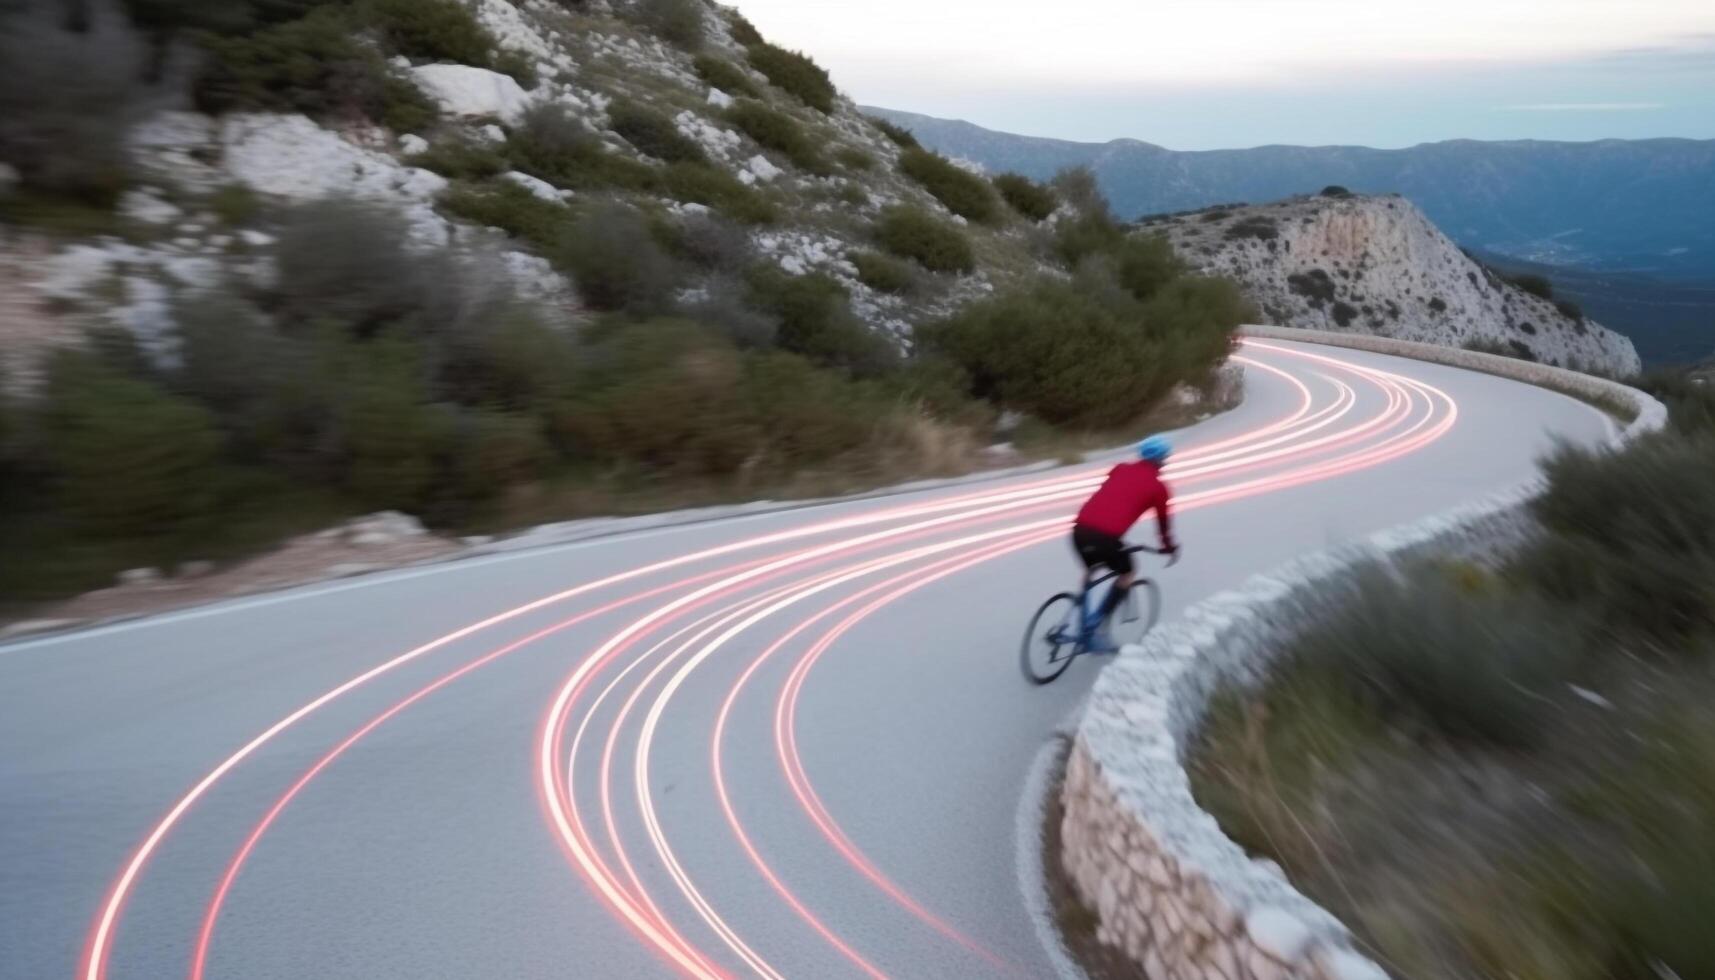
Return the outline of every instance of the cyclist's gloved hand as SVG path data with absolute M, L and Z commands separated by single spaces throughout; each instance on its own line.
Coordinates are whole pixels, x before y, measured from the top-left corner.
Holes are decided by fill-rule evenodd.
M 1169 559 L 1168 563 L 1169 567 L 1177 563 L 1180 557 L 1181 549 L 1178 543 L 1168 542 L 1163 544 L 1161 550 Z

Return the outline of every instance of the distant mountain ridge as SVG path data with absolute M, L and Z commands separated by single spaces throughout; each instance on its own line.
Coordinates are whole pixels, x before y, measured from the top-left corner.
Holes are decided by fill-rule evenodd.
M 907 128 L 933 149 L 980 163 L 992 171 L 1013 170 L 1039 179 L 1073 164 L 1092 166 L 1119 213 L 1131 217 L 1193 209 L 1221 203 L 1269 201 L 1338 184 L 1360 193 L 1401 193 L 1420 207 L 1431 220 L 1462 245 L 1529 261 L 1688 279 L 1715 277 L 1715 140 L 1661 139 L 1583 143 L 1455 140 L 1391 151 L 1351 146 L 1265 146 L 1241 150 L 1175 151 L 1133 139 L 1085 143 L 1001 133 L 970 124 L 888 109 L 867 110 Z

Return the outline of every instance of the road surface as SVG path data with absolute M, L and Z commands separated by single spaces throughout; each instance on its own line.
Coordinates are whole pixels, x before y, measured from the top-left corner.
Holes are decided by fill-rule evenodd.
M 11 978 L 414 978 L 706 976 L 949 977 L 1053 975 L 1020 886 L 1014 816 L 1029 766 L 1101 667 L 1092 657 L 1047 689 L 1028 688 L 1017 666 L 1017 637 L 1035 604 L 1076 577 L 1064 523 L 1105 470 L 1099 465 L 647 532 L 388 574 L 0 648 L 0 977 Z M 1594 409 L 1554 393 L 1487 376 L 1365 353 L 1253 340 L 1244 347 L 1248 397 L 1241 408 L 1182 432 L 1172 468 L 1185 560 L 1162 576 L 1167 614 L 1295 556 L 1407 521 L 1523 480 L 1554 437 L 1593 442 L 1611 429 Z

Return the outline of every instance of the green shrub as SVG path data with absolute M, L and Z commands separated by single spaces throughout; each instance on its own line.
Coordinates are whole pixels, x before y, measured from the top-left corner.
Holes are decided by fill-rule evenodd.
M 994 191 L 984 179 L 955 165 L 944 157 L 929 151 L 919 149 L 903 151 L 899 163 L 901 172 L 921 185 L 952 212 L 973 221 L 991 223 L 998 217 L 998 205 Z
M 796 97 L 807 105 L 824 113 L 832 113 L 837 92 L 827 72 L 806 55 L 765 42 L 760 42 L 748 46 L 748 59 L 752 67 L 762 73 L 773 85 Z
M 1244 218 L 1228 227 L 1224 233 L 1224 237 L 1229 240 L 1255 239 L 1265 241 L 1271 241 L 1279 238 L 1279 229 L 1272 217 L 1253 215 Z
M 1354 307 L 1343 301 L 1337 301 L 1332 305 L 1331 315 L 1337 325 L 1343 328 L 1349 326 L 1356 318 L 1359 311 Z
M 500 229 L 540 248 L 546 248 L 555 243 L 572 220 L 572 211 L 567 206 L 543 200 L 525 188 L 508 181 L 501 181 L 480 189 L 457 184 L 442 194 L 438 202 L 441 209 L 451 215 L 476 224 Z
M 1055 255 L 1069 268 L 1075 268 L 1091 257 L 1113 252 L 1119 248 L 1126 239 L 1125 231 L 1103 211 L 1080 211 L 1076 217 L 1060 221 L 1054 226 L 1053 249 Z
M 1525 292 L 1546 300 L 1552 300 L 1554 296 L 1552 282 L 1544 276 L 1533 274 L 1521 274 L 1508 277 L 1507 281 Z
M 1141 416 L 1172 381 L 1157 375 L 1150 348 L 1139 328 L 1140 314 L 1133 303 L 1112 304 L 1073 283 L 1044 279 L 968 306 L 945 320 L 920 328 L 916 337 L 921 350 L 949 358 L 970 373 L 973 396 L 1025 412 L 1056 425 L 1105 427 L 1123 424 Z
M 731 474 L 753 456 L 761 436 L 741 395 L 743 363 L 737 351 L 709 331 L 685 321 L 657 320 L 623 325 L 591 350 L 589 369 L 568 413 L 561 419 L 562 439 L 576 446 L 580 455 L 613 462 L 629 462 L 657 471 L 708 476 Z
M 915 136 L 910 131 L 887 120 L 876 116 L 869 116 L 865 118 L 900 149 L 920 149 L 921 145 Z
M 44 439 L 58 507 L 82 528 L 95 535 L 163 535 L 211 506 L 221 440 L 213 418 L 203 408 L 143 381 L 123 376 L 86 353 L 61 353 L 50 362 L 43 416 Z
M 561 187 L 584 190 L 614 187 L 630 190 L 653 191 L 659 188 L 659 176 L 651 166 L 609 152 L 600 137 L 589 130 L 560 103 L 547 102 L 538 104 L 526 112 L 508 143 L 508 154 L 523 171 Z
M 743 132 L 765 148 L 775 150 L 787 156 L 793 164 L 813 174 L 825 176 L 833 172 L 813 141 L 797 120 L 754 100 L 741 100 L 728 110 L 726 118 Z
M 532 310 L 523 307 L 503 310 L 449 339 L 440 353 L 436 395 L 464 405 L 544 417 L 576 384 L 579 357 L 574 334 L 550 325 Z
M 287 363 L 286 341 L 256 308 L 228 290 L 208 290 L 181 297 L 175 305 L 173 317 L 180 342 L 180 366 L 175 380 L 178 388 L 215 412 L 229 433 L 245 436 L 261 421 L 256 417 L 264 398 Z
M 564 232 L 550 257 L 573 277 L 584 301 L 594 309 L 649 315 L 671 308 L 680 275 L 671 259 L 657 243 L 644 219 L 636 211 L 619 204 L 603 203 L 590 210 Z
M 744 378 L 746 400 L 762 434 L 762 452 L 766 463 L 779 472 L 792 472 L 801 467 L 825 462 L 871 444 L 892 407 L 868 387 L 853 383 L 832 372 L 817 369 L 809 360 L 778 351 L 754 353 L 746 358 Z
M 632 8 L 633 16 L 647 29 L 664 40 L 685 49 L 694 51 L 702 46 L 706 38 L 705 8 L 702 0 L 638 0 Z
M 835 151 L 835 160 L 845 169 L 856 172 L 868 172 L 874 170 L 877 165 L 876 159 L 867 152 L 852 146 L 844 146 Z
M 1330 198 L 1342 199 L 1354 196 L 1351 191 L 1345 187 L 1340 185 L 1329 185 L 1320 192 L 1320 196 Z
M 1577 624 L 1563 612 L 1523 596 L 1471 591 L 1431 565 L 1412 569 L 1402 576 L 1383 566 L 1357 570 L 1336 593 L 1339 603 L 1293 645 L 1293 663 L 1338 679 L 1376 706 L 1382 718 L 1404 713 L 1449 738 L 1503 746 L 1527 746 L 1541 738 L 1554 703 L 1549 698 L 1575 676 L 1584 648 Z
M 735 274 L 748 269 L 755 255 L 749 232 L 732 221 L 718 214 L 688 216 L 680 222 L 672 244 L 682 257 L 700 269 L 729 274 Z
M 352 370 L 339 380 L 337 428 L 342 459 L 340 469 L 345 488 L 368 508 L 411 510 L 419 508 L 436 482 L 435 457 L 448 440 L 445 414 L 430 410 L 420 352 L 415 345 L 394 334 L 354 346 Z
M 387 48 L 411 58 L 433 61 L 445 61 L 485 68 L 492 67 L 492 52 L 496 45 L 495 40 L 465 5 L 455 0 L 365 0 L 367 18 L 380 34 Z
M 531 482 L 542 475 L 553 455 L 540 420 L 534 417 L 486 409 L 469 409 L 456 413 L 445 425 L 449 430 L 445 442 L 448 449 L 437 461 L 437 469 L 446 473 L 434 489 L 436 493 L 459 503 L 478 502 L 494 498 L 507 489 Z
M 1096 217 L 1114 223 L 1110 203 L 1101 190 L 1099 180 L 1093 169 L 1087 166 L 1078 166 L 1063 169 L 1057 173 L 1051 182 L 1051 187 L 1060 199 L 1086 215 Z
M 701 290 L 701 296 L 682 311 L 684 316 L 714 331 L 742 349 L 770 348 L 776 345 L 780 326 L 779 318 L 766 311 L 758 309 L 751 300 L 752 291 L 749 286 L 727 275 L 722 275 L 708 281 Z
M 299 112 L 322 118 L 355 112 L 399 131 L 422 129 L 436 118 L 436 108 L 414 83 L 393 73 L 379 55 L 358 41 L 347 10 L 336 5 L 316 8 L 308 16 L 247 35 L 205 38 L 206 58 L 192 88 L 197 107 L 211 113 L 251 110 Z
M 1147 300 L 1156 295 L 1162 288 L 1186 275 L 1188 267 L 1177 255 L 1168 239 L 1160 234 L 1138 234 L 1125 237 L 1111 252 L 1115 274 L 1120 285 L 1138 299 Z
M 1682 370 L 1652 372 L 1642 379 L 1638 384 L 1665 404 L 1669 410 L 1671 423 L 1677 431 L 1690 435 L 1715 434 L 1715 385 L 1708 380 L 1699 381 L 1693 373 Z
M 1337 286 L 1325 270 L 1318 268 L 1313 268 L 1307 272 L 1290 274 L 1287 278 L 1289 290 L 1294 293 L 1306 297 L 1311 307 L 1320 309 L 1336 298 Z M 1435 297 L 1428 304 L 1433 311 L 1440 312 L 1445 311 L 1447 304 Z M 1439 310 L 1435 309 L 1437 303 L 1441 304 Z
M 329 319 L 360 333 L 370 333 L 417 310 L 423 298 L 425 264 L 407 248 L 408 228 L 403 218 L 393 211 L 352 201 L 330 200 L 301 205 L 288 215 L 276 246 L 277 280 L 274 299 L 289 322 L 298 325 Z
M 0 160 L 15 166 L 25 192 L 110 210 L 130 181 L 124 143 L 124 131 L 142 113 L 142 100 L 154 94 L 139 82 L 147 53 L 142 39 L 108 4 L 96 7 L 87 30 L 73 31 L 65 27 L 63 8 L 56 4 L 27 5 L 10 14 L 0 29 L 0 60 L 7 78 L 0 86 Z
M 764 43 L 764 38 L 751 22 L 738 10 L 731 8 L 723 8 L 722 13 L 727 20 L 731 39 L 740 46 L 747 48 Z
M 762 95 L 757 87 L 741 69 L 726 59 L 705 54 L 694 58 L 693 66 L 699 77 L 710 86 L 733 96 L 758 98 Z
M 499 149 L 470 138 L 460 136 L 437 141 L 426 151 L 411 158 L 407 162 L 414 166 L 424 168 L 453 180 L 465 179 L 479 180 L 500 175 L 512 169 L 510 162 Z
M 1576 323 L 1582 324 L 1586 318 L 1584 311 L 1577 303 L 1570 300 L 1560 300 L 1555 303 L 1556 308 L 1562 315 Z
M 616 102 L 609 107 L 610 129 L 630 142 L 641 153 L 669 162 L 707 163 L 707 158 L 702 148 L 696 141 L 682 135 L 671 120 L 662 114 L 632 102 Z
M 1565 447 L 1545 462 L 1550 488 L 1532 504 L 1534 512 L 1550 532 L 1520 554 L 1515 571 L 1549 596 L 1589 610 L 1610 629 L 1628 629 L 1674 642 L 1715 628 L 1715 497 L 1707 491 L 1715 477 L 1715 436 L 1687 437 L 1672 434 L 1641 440 L 1618 452 L 1591 452 Z
M 884 254 L 866 251 L 853 253 L 847 257 L 858 270 L 858 278 L 865 285 L 878 291 L 897 295 L 910 292 L 916 287 L 916 276 L 909 265 Z
M 879 376 L 897 365 L 897 355 L 891 343 L 873 331 L 851 311 L 848 292 L 836 279 L 821 273 L 792 276 L 772 266 L 760 266 L 749 277 L 751 304 L 778 319 L 776 342 L 783 350 L 802 355 L 820 365 L 841 369 L 860 376 Z
M 992 183 L 1002 197 L 1017 213 L 1034 222 L 1040 222 L 1052 215 L 1058 206 L 1058 201 L 1051 189 L 1017 173 L 1003 173 L 993 178 Z
M 744 184 L 727 171 L 715 165 L 685 162 L 673 164 L 666 169 L 662 177 L 666 193 L 679 201 L 702 204 L 716 209 L 726 217 L 748 225 L 768 225 L 778 220 L 778 211 L 772 202 L 760 192 Z
M 975 255 L 968 238 L 956 227 L 935 217 L 923 209 L 906 205 L 895 205 L 884 211 L 876 227 L 876 238 L 882 248 L 895 255 L 915 261 L 932 272 L 968 273 L 975 269 Z

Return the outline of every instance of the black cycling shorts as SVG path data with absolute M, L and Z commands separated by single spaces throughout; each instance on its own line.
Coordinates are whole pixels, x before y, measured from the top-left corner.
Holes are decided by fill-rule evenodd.
M 1088 569 L 1093 570 L 1098 567 L 1105 567 L 1121 575 L 1132 574 L 1134 567 L 1132 555 L 1126 551 L 1126 545 L 1123 539 L 1082 525 L 1075 525 L 1072 534 L 1073 547 Z

